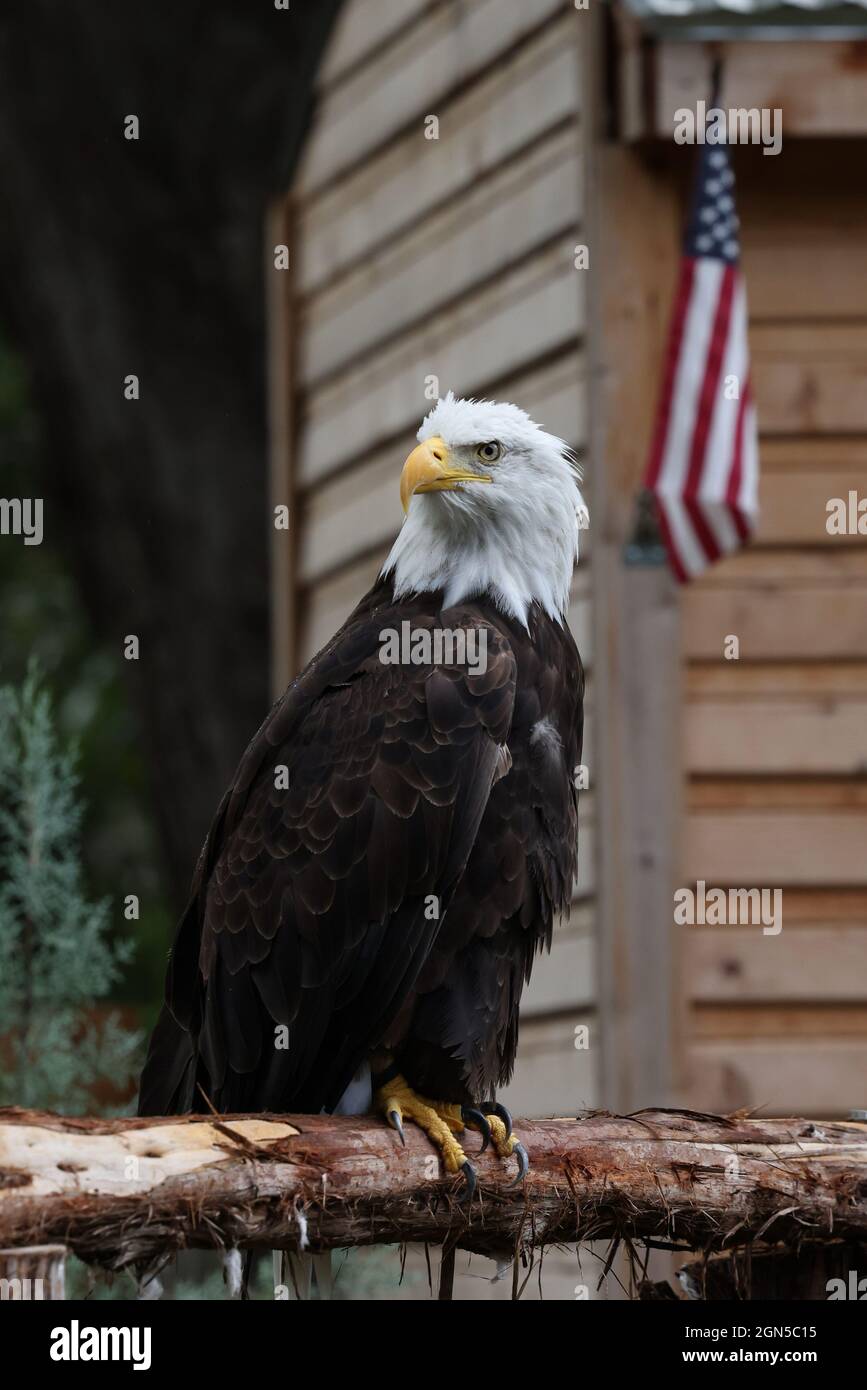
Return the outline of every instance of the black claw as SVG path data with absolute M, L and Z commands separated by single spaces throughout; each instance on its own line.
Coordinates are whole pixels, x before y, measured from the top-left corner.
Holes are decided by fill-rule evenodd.
M 399 1134 L 402 1143 L 405 1147 L 406 1140 L 400 1115 L 397 1110 L 391 1109 L 387 1114 L 387 1118 L 389 1123 Z
M 502 1121 L 505 1127 L 507 1137 L 511 1136 L 512 1132 L 512 1118 L 508 1110 L 502 1104 L 491 1102 L 484 1102 L 479 1107 L 484 1115 L 495 1115 Z
M 465 1124 L 471 1124 L 481 1132 L 483 1141 L 479 1152 L 483 1153 L 491 1141 L 492 1136 L 490 1127 L 484 1115 L 480 1110 L 464 1105 L 461 1112 L 462 1119 Z
M 522 1182 L 528 1171 L 529 1167 L 529 1157 L 524 1145 L 517 1141 L 512 1151 L 514 1156 L 517 1158 L 519 1170 L 517 1176 L 506 1187 L 516 1186 Z
M 465 1160 L 461 1166 L 461 1170 L 465 1176 L 466 1184 L 466 1190 L 460 1201 L 467 1205 L 471 1204 L 477 1185 L 477 1176 L 475 1168 L 469 1160 Z

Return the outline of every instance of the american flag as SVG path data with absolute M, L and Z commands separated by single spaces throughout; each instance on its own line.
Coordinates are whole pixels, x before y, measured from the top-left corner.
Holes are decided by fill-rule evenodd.
M 740 267 L 739 223 L 734 206 L 734 177 L 726 147 L 702 145 L 692 211 L 686 234 L 656 421 L 644 483 L 656 500 L 661 530 L 673 572 L 683 582 L 698 576 L 713 561 L 743 545 L 757 521 L 758 458 L 756 415 L 750 387 L 745 287 Z

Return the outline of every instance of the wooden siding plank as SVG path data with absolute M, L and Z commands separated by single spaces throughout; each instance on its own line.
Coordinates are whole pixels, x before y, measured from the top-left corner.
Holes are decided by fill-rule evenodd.
M 450 93 L 496 62 L 501 55 L 564 7 L 567 0 L 501 0 L 466 0 L 458 7 L 440 7 L 427 14 L 406 34 L 323 97 L 299 175 L 299 189 L 304 195 L 354 165 L 415 119 L 419 124 L 419 138 L 423 138 L 422 119 L 448 99 Z
M 795 480 L 804 475 L 819 474 L 832 478 L 840 475 L 849 476 L 859 475 L 862 482 L 867 476 L 867 448 L 860 437 L 832 436 L 820 437 L 768 437 L 762 442 L 761 459 L 762 471 L 776 478 L 785 477 Z
M 303 308 L 300 380 L 309 386 L 380 343 L 384 343 L 457 298 L 472 293 L 482 283 L 576 226 L 580 213 L 579 164 L 574 133 L 566 130 L 506 168 L 503 172 L 431 216 L 418 229 L 318 296 Z
M 848 140 L 820 140 L 800 143 L 796 152 L 773 161 L 773 173 L 768 178 L 768 161 L 758 149 L 742 147 L 735 154 L 739 202 L 743 215 L 743 262 L 752 320 L 839 320 L 867 317 L 867 193 L 859 179 L 852 179 L 852 146 Z
M 816 887 L 807 887 L 787 889 L 785 909 L 787 927 L 804 927 L 833 928 L 845 925 L 863 927 L 867 919 L 867 889 Z
M 848 508 L 849 491 L 854 489 L 859 499 L 867 497 L 867 471 L 862 464 L 843 470 L 826 469 L 814 472 L 776 473 L 764 468 L 761 475 L 759 494 L 761 513 L 755 543 L 759 545 L 820 545 L 835 546 L 863 544 L 863 537 L 831 535 L 827 528 L 828 504 L 831 499 L 841 499 Z
M 562 123 L 573 122 L 580 107 L 578 66 L 570 41 L 574 17 L 567 15 L 499 64 L 440 109 L 440 141 L 426 141 L 421 130 L 411 132 L 352 171 L 337 186 L 302 200 L 299 216 L 299 287 L 308 293 L 353 264 L 361 263 L 406 227 L 460 196 L 500 163 L 511 158 Z
M 437 376 L 441 395 L 451 386 L 461 395 L 478 394 L 498 380 L 515 373 L 544 354 L 573 346 L 583 327 L 583 276 L 573 268 L 572 248 L 567 237 L 563 245 L 535 258 L 477 295 L 469 297 L 373 357 L 372 363 L 353 369 L 309 397 L 300 450 L 298 476 L 307 485 L 416 423 L 431 406 L 425 394 L 427 378 Z
M 832 322 L 819 325 L 780 325 L 756 324 L 751 327 L 750 337 L 759 425 L 763 435 L 784 435 L 867 432 L 867 323 Z
M 765 551 L 750 546 L 715 565 L 698 581 L 704 589 L 735 586 L 763 591 L 773 587 L 833 586 L 840 582 L 856 584 L 867 580 L 867 553 L 862 553 L 863 549 L 852 551 L 842 546 L 826 551 L 793 548 L 787 552 Z
M 758 603 L 756 594 L 742 588 L 708 589 L 691 593 L 684 598 L 684 643 L 687 657 L 703 659 L 721 658 L 726 634 L 738 635 L 741 646 L 741 659 L 750 657 L 761 660 L 791 660 L 799 657 L 817 660 L 867 658 L 867 592 L 863 587 L 852 593 L 843 579 L 837 584 L 816 589 L 791 587 L 763 593 Z
M 350 0 L 343 8 L 317 78 L 317 86 L 322 89 L 332 86 L 350 69 L 369 56 L 378 52 L 402 30 L 406 29 L 431 7 L 432 0 L 390 0 L 389 4 L 380 0 Z
M 867 200 L 859 184 L 838 183 L 827 198 L 810 182 L 811 200 L 806 201 L 803 177 L 794 191 L 774 177 L 763 192 L 750 188 L 748 198 L 738 195 L 744 211 L 743 264 L 752 321 L 797 319 L 842 320 L 867 317 Z M 840 169 L 837 177 L 845 181 L 849 176 Z M 828 157 L 820 144 L 818 152 Z
M 686 928 L 683 941 L 685 978 L 690 981 L 690 994 L 693 1001 L 745 1003 L 749 1002 L 805 1000 L 836 1002 L 863 999 L 867 990 L 867 926 L 797 927 L 777 938 L 767 937 L 752 927 L 729 926 L 718 928 Z M 779 949 L 780 938 L 785 938 L 785 949 Z
M 864 102 L 863 74 L 867 44 L 856 42 L 787 41 L 774 43 L 732 42 L 713 45 L 663 42 L 656 47 L 655 134 L 672 138 L 675 111 L 684 106 L 694 109 L 698 100 L 706 101 L 713 86 L 711 69 L 714 56 L 722 58 L 722 81 L 718 104 L 726 108 L 782 108 L 784 150 L 786 138 L 798 135 L 867 135 L 867 107 Z
M 693 778 L 690 784 L 689 805 L 693 811 L 718 811 L 767 810 L 786 813 L 867 811 L 867 780 L 837 777 L 787 778 L 768 778 L 758 774 L 734 778 L 729 776 Z
M 731 1004 L 714 1002 L 697 1005 L 691 1011 L 695 1038 L 726 1038 L 754 1040 L 793 1036 L 799 1039 L 853 1037 L 863 1038 L 867 1043 L 867 1005 L 862 994 L 857 1000 L 822 1002 L 808 1000 L 748 1003 Z
M 692 701 L 685 712 L 684 753 L 687 770 L 692 773 L 738 774 L 743 773 L 814 775 L 818 774 L 863 775 L 867 772 L 867 697 L 839 699 L 827 694 L 818 698 L 762 699 L 741 695 L 729 698 Z
M 701 879 L 710 884 L 750 887 L 784 888 L 788 885 L 863 885 L 867 880 L 867 806 L 846 811 L 820 809 L 807 812 L 787 812 L 773 809 L 691 810 L 684 828 L 683 880 L 686 885 Z M 785 894 L 782 913 L 785 932 Z
M 844 664 L 766 663 L 728 663 L 692 664 L 685 672 L 688 697 L 692 699 L 713 699 L 718 697 L 807 699 L 824 697 L 837 698 L 867 698 L 867 663 L 852 662 Z
M 707 577 L 688 587 L 683 597 L 684 649 L 688 659 L 722 659 L 724 639 L 731 634 L 739 636 L 741 661 L 860 659 L 867 657 L 867 556 L 856 549 L 827 547 L 820 551 L 764 552 L 748 550 L 719 563 Z
M 724 1113 L 742 1107 L 759 1107 L 768 1115 L 802 1115 L 821 1118 L 845 1117 L 850 1108 L 863 1105 L 864 1075 L 867 1068 L 867 1040 L 811 1039 L 804 1044 L 796 1039 L 751 1042 L 727 1040 L 695 1042 L 689 1047 L 690 1080 L 683 1103 Z

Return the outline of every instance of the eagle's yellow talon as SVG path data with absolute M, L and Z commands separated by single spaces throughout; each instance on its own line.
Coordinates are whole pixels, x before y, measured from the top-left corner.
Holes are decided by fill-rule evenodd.
M 458 1173 L 467 1161 L 466 1155 L 452 1133 L 461 1133 L 464 1128 L 460 1105 L 433 1101 L 416 1094 L 402 1077 L 398 1075 L 385 1084 L 375 1095 L 375 1106 L 402 1135 L 403 1119 L 410 1119 L 421 1128 L 439 1151 L 447 1172 Z
M 517 1140 L 514 1134 L 508 1132 L 502 1119 L 495 1115 L 491 1114 L 487 1117 L 491 1132 L 493 1147 L 500 1158 L 507 1158 L 513 1153 Z
M 487 1103 L 485 1108 L 494 1148 L 500 1158 L 504 1159 L 512 1156 L 516 1158 L 518 1167 L 517 1174 L 506 1187 L 511 1187 L 522 1183 L 529 1170 L 529 1156 L 526 1149 L 511 1129 L 511 1118 L 508 1111 L 502 1106 Z

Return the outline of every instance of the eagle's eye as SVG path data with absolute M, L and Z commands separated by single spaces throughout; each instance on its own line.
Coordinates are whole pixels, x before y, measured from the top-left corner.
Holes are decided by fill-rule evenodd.
M 502 447 L 497 441 L 491 441 L 477 446 L 476 454 L 479 460 L 489 464 L 498 461 L 502 454 Z

